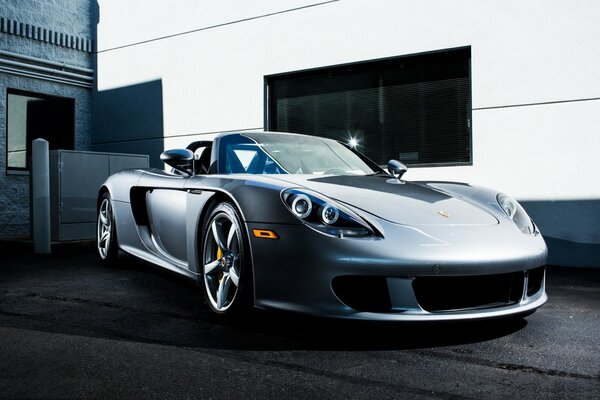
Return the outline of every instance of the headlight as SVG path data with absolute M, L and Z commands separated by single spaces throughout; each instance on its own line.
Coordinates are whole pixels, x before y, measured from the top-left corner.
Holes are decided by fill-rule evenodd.
M 312 202 L 308 196 L 302 194 L 298 194 L 300 195 L 295 196 L 292 202 L 291 207 L 292 212 L 299 218 L 303 219 L 310 215 L 312 208 Z
M 284 203 L 291 212 L 304 223 L 310 227 L 322 233 L 333 236 L 340 237 L 349 237 L 360 238 L 381 236 L 371 225 L 346 207 L 335 202 L 321 195 L 311 191 L 303 189 L 289 189 L 283 191 L 281 195 Z
M 321 218 L 324 223 L 328 225 L 332 225 L 338 220 L 339 216 L 339 209 L 334 206 L 330 204 L 326 204 L 321 207 Z
M 537 233 L 537 229 L 535 225 L 520 204 L 515 200 L 510 197 L 501 193 L 497 195 L 497 200 L 499 204 L 504 211 L 507 215 L 516 225 L 524 234 L 532 234 Z

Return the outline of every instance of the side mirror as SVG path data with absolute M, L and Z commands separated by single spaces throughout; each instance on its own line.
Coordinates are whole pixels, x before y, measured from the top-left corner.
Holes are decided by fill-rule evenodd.
M 407 170 L 407 168 L 404 164 L 399 161 L 391 159 L 388 163 L 388 164 L 387 168 L 390 174 L 395 178 L 399 180 Z
M 160 156 L 161 161 L 167 164 L 176 170 L 184 173 L 188 175 L 192 174 L 194 158 L 194 154 L 191 150 L 185 149 L 175 149 L 169 150 L 163 152 Z

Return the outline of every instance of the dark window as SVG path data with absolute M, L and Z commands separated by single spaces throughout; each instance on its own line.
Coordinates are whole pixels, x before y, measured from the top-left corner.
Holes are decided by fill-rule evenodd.
M 74 133 L 74 99 L 69 99 L 13 90 L 9 90 L 7 94 L 7 169 L 26 170 L 30 164 L 31 150 L 31 143 L 34 139 L 41 138 L 48 141 L 50 149 L 73 149 Z
M 267 105 L 265 126 L 268 130 L 312 134 L 347 142 L 352 138 L 358 140 L 358 149 L 380 165 L 386 164 L 389 159 L 398 159 L 410 165 L 453 164 L 471 164 L 471 104 L 470 47 L 419 55 L 400 57 L 266 77 Z

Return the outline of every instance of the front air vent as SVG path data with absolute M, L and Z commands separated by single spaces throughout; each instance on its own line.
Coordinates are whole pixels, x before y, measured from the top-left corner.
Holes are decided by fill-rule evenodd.
M 512 273 L 480 276 L 427 277 L 416 277 L 413 282 L 413 287 L 419 305 L 428 312 L 442 312 L 503 306 L 515 304 L 521 300 L 524 286 L 524 272 L 516 272 Z
M 528 279 L 527 296 L 530 297 L 534 295 L 540 291 L 542 287 L 545 274 L 545 267 L 541 267 L 539 268 L 533 269 L 528 272 Z
M 340 276 L 334 278 L 332 282 L 332 288 L 336 296 L 347 306 L 358 311 L 375 312 L 390 312 L 392 306 L 389 294 L 386 277 L 366 276 Z

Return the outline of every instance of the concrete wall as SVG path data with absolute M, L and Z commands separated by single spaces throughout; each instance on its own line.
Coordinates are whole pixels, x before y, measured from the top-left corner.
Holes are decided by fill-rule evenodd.
M 42 40 L 32 33 L 33 27 L 64 34 L 74 38 L 92 40 L 95 33 L 95 25 L 92 21 L 93 2 L 89 0 L 5 0 L 0 2 L 0 15 L 3 27 L 0 31 L 0 50 L 84 68 L 92 68 L 92 53 L 75 44 L 63 45 Z M 16 89 L 49 95 L 73 98 L 75 102 L 75 150 L 89 150 L 91 145 L 91 88 L 62 83 L 23 75 L 27 68 L 14 68 L 16 73 L 0 69 L 0 236 L 26 236 L 30 235 L 29 178 L 28 173 L 21 174 L 6 170 L 6 141 L 7 89 Z M 16 31 L 4 28 L 7 21 L 19 24 Z M 11 57 L 0 56 L 0 67 L 5 66 L 1 59 L 16 60 Z M 21 32 L 21 22 L 24 30 Z
M 597 157 L 600 151 L 600 37 L 600 3 L 594 0 L 508 0 L 424 0 L 416 2 L 392 0 L 345 0 L 324 2 L 292 0 L 276 1 L 231 1 L 155 0 L 150 7 L 143 0 L 101 0 L 98 33 L 98 93 L 152 81 L 162 82 L 162 127 L 165 148 L 181 146 L 202 136 L 210 137 L 217 131 L 263 128 L 265 75 L 464 46 L 472 47 L 473 166 L 414 168 L 407 173 L 407 179 L 457 180 L 492 187 L 521 199 L 550 241 L 569 245 L 551 248 L 551 261 L 569 264 L 569 253 L 586 248 L 587 262 L 573 261 L 573 265 L 600 264 L 600 228 L 593 222 L 600 220 L 600 184 Z M 106 151 L 110 150 L 110 132 L 100 132 Z M 120 136 L 119 147 L 130 139 Z

